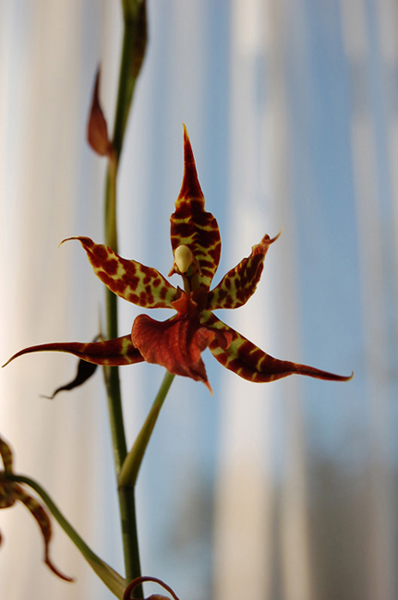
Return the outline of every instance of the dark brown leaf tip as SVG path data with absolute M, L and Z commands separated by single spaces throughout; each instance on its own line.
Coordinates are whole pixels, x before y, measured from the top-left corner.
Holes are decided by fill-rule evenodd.
M 54 399 L 59 392 L 64 391 L 70 391 L 82 385 L 89 379 L 93 376 L 96 370 L 98 365 L 93 363 L 88 362 L 82 359 L 78 361 L 76 374 L 73 380 L 68 383 L 61 386 L 56 389 L 51 396 L 42 395 L 42 397 L 50 400 Z M 97 335 L 92 342 L 97 342 L 101 336 Z

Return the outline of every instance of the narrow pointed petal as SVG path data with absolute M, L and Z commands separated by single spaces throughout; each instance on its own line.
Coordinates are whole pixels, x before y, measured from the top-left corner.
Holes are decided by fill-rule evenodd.
M 37 500 L 25 492 L 22 487 L 17 484 L 14 484 L 14 496 L 18 499 L 26 506 L 38 524 L 42 534 L 45 548 L 44 559 L 45 564 L 50 568 L 53 573 L 62 579 L 71 582 L 73 579 L 61 573 L 53 564 L 49 556 L 49 546 L 52 535 L 52 530 L 50 518 L 45 510 Z
M 89 260 L 97 277 L 113 292 L 118 296 L 141 307 L 150 308 L 170 308 L 172 303 L 176 298 L 176 289 L 154 268 L 145 266 L 136 261 L 123 259 L 107 246 L 94 243 L 89 237 L 71 237 L 61 243 L 74 239 L 79 240 L 86 252 Z
M 342 376 L 321 370 L 316 368 L 287 361 L 276 359 L 264 352 L 237 332 L 225 324 L 210 313 L 203 313 L 202 321 L 222 331 L 232 333 L 232 340 L 228 348 L 221 348 L 216 339 L 208 346 L 213 355 L 221 364 L 241 377 L 252 382 L 269 382 L 295 374 L 304 375 L 319 379 L 335 381 L 347 381 L 352 378 L 353 374 L 349 376 Z
M 11 357 L 3 366 L 7 365 L 13 360 L 25 354 L 44 351 L 58 351 L 72 354 L 88 362 L 104 366 L 123 366 L 143 362 L 144 360 L 139 351 L 133 344 L 131 340 L 131 336 L 127 335 L 116 339 L 98 342 L 83 343 L 77 342 L 68 342 L 52 343 L 33 346 L 23 349 Z
M 208 310 L 238 308 L 244 305 L 247 301 L 254 293 L 262 273 L 264 259 L 269 247 L 279 236 L 279 235 L 272 239 L 266 234 L 258 245 L 253 246 L 252 251 L 249 257 L 243 259 L 236 267 L 232 269 L 226 274 L 218 285 L 209 293 L 207 306 Z
M 208 290 L 219 263 L 221 248 L 221 239 L 217 221 L 211 213 L 205 211 L 205 200 L 198 179 L 194 157 L 187 131 L 184 124 L 184 175 L 180 193 L 175 203 L 175 211 L 171 216 L 171 242 L 174 253 L 178 246 L 184 245 L 189 247 L 200 268 L 201 276 L 201 284 Z
M 106 120 L 101 107 L 99 97 L 100 75 L 100 69 L 98 69 L 95 82 L 91 107 L 87 129 L 87 139 L 90 146 L 98 155 L 103 156 L 111 155 L 113 148 L 108 136 L 108 130 Z
M 157 321 L 146 315 L 141 315 L 136 318 L 132 330 L 132 336 L 133 344 L 140 349 L 141 353 L 147 362 L 162 365 L 172 374 L 189 377 L 197 381 L 202 381 L 211 390 L 207 377 L 205 367 L 200 354 L 217 337 L 217 345 L 225 348 L 230 340 L 230 335 L 201 325 L 198 319 L 186 313 L 185 317 L 178 315 L 164 322 Z M 184 296 L 175 303 L 175 304 L 184 302 Z M 179 304 L 178 309 L 182 308 Z

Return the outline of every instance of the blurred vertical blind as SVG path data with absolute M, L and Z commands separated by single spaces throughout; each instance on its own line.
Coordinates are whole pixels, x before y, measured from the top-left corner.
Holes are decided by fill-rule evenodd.
M 168 272 L 172 263 L 168 219 L 182 184 L 182 121 L 188 126 L 207 207 L 219 221 L 224 248 L 216 282 L 266 234 L 283 234 L 270 249 L 258 291 L 244 308 L 219 316 L 272 355 L 355 376 L 349 384 L 339 384 L 294 377 L 267 385 L 250 384 L 221 368 L 207 351 L 203 354 L 214 394 L 211 398 L 204 386 L 181 378 L 174 383 L 148 451 L 137 489 L 143 572 L 166 580 L 182 599 L 347 600 L 393 600 L 398 594 L 395 564 L 397 560 L 397 395 L 398 133 L 398 5 L 392 0 L 313 1 L 309 0 L 153 1 L 149 2 L 150 47 L 138 86 L 122 159 L 119 192 L 120 253 Z M 85 128 L 94 74 L 100 61 L 103 71 L 101 95 L 110 126 L 115 103 L 121 35 L 121 3 L 90 0 L 3 0 L 0 4 L 0 272 L 1 362 L 22 347 L 47 341 L 92 339 L 97 332 L 103 292 L 78 246 L 57 246 L 64 237 L 83 234 L 102 242 L 102 201 L 105 165 L 86 147 Z M 13 445 L 17 470 L 38 479 L 91 546 L 115 568 L 122 570 L 116 495 L 104 394 L 100 375 L 72 394 L 63 394 L 51 403 L 42 397 L 73 376 L 76 362 L 68 356 L 39 355 L 22 358 L 0 373 L 0 434 Z M 0 598 L 110 599 L 63 533 L 56 526 L 52 554 L 55 564 L 78 580 L 70 585 L 57 580 L 42 563 L 42 547 L 36 526 L 22 506 L 0 512 L 3 541 L 0 551 Z M 161 367 L 139 364 L 122 371 L 127 433 L 131 444 L 163 377 Z M 121 302 L 120 335 L 129 331 L 138 309 Z

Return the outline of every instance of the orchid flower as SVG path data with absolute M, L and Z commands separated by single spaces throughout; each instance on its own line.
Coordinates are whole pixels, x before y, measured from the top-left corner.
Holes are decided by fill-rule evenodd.
M 182 277 L 184 289 L 174 287 L 156 268 L 145 266 L 135 261 L 122 258 L 107 246 L 96 243 L 87 237 L 71 237 L 81 243 L 97 277 L 116 295 L 145 309 L 160 308 L 174 309 L 177 313 L 162 323 L 144 314 L 136 317 L 131 333 L 117 339 L 87 343 L 52 343 L 28 347 L 14 355 L 8 362 L 21 355 L 39 351 L 58 351 L 70 353 L 87 362 L 107 366 L 122 366 L 144 361 L 164 366 L 171 374 L 185 376 L 204 383 L 211 391 L 201 353 L 207 346 L 218 362 L 244 379 L 254 382 L 268 382 L 294 374 L 299 374 L 327 380 L 348 381 L 352 376 L 341 376 L 308 366 L 273 358 L 216 317 L 213 312 L 218 309 L 234 309 L 243 306 L 254 293 L 261 276 L 265 254 L 279 236 L 271 238 L 267 234 L 238 265 L 226 273 L 217 286 L 209 290 L 220 260 L 221 242 L 219 227 L 213 215 L 205 210 L 204 198 L 199 182 L 193 153 L 187 131 L 184 125 L 184 174 L 181 190 L 175 204 L 175 210 L 171 217 L 171 242 L 174 259 L 169 275 L 178 274 Z
M 11 449 L 7 443 L 0 437 L 0 453 L 3 463 L 4 469 L 0 471 L 0 509 L 8 508 L 14 505 L 17 500 L 21 501 L 25 505 L 37 522 L 43 536 L 45 550 L 44 557 L 44 561 L 54 574 L 66 581 L 73 581 L 72 579 L 64 575 L 54 566 L 49 557 L 49 546 L 52 535 L 52 531 L 50 519 L 48 514 L 44 507 L 19 484 L 7 478 L 10 475 L 14 475 L 13 468 L 13 458 Z M 0 545 L 2 538 L 0 533 Z

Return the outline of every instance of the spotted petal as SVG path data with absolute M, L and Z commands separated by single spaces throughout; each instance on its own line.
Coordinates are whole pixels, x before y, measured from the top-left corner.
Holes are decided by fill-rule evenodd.
M 325 380 L 340 381 L 348 381 L 354 375 L 342 376 L 304 365 L 276 359 L 264 352 L 237 332 L 218 319 L 212 313 L 202 313 L 201 321 L 214 328 L 232 334 L 232 340 L 228 348 L 222 348 L 217 342 L 217 338 L 210 343 L 209 348 L 215 358 L 225 367 L 245 379 L 254 382 L 270 382 L 294 374 L 299 374 Z
M 59 577 L 67 581 L 73 581 L 72 579 L 64 575 L 54 566 L 49 557 L 49 545 L 51 540 L 52 532 L 51 523 L 48 514 L 38 501 L 24 490 L 22 486 L 15 482 L 6 479 L 6 474 L 13 474 L 13 460 L 12 451 L 9 445 L 0 437 L 0 454 L 4 466 L 4 470 L 0 470 L 0 509 L 8 508 L 14 505 L 17 500 L 20 500 L 28 509 L 36 520 L 40 528 L 44 540 L 45 548 L 45 552 L 44 561 L 51 570 Z M 0 534 L 0 545 L 2 538 Z
M 198 179 L 194 157 L 187 131 L 184 124 L 184 175 L 180 193 L 175 203 L 175 211 L 171 216 L 171 242 L 174 253 L 178 246 L 184 245 L 189 247 L 200 268 L 201 276 L 201 283 L 204 288 L 208 289 L 219 264 L 221 248 L 221 239 L 217 221 L 211 213 L 205 211 L 205 200 Z
M 146 315 L 139 315 L 135 320 L 132 330 L 132 339 L 135 346 L 139 348 L 142 355 L 147 362 L 162 365 L 172 374 L 190 377 L 196 381 L 202 381 L 211 390 L 207 377 L 205 367 L 201 358 L 201 352 L 216 340 L 218 346 L 226 348 L 231 340 L 230 333 L 210 328 L 200 323 L 198 311 L 195 315 L 196 303 L 192 301 L 192 292 L 191 295 L 183 294 L 180 299 L 173 303 L 179 314 L 163 322 L 157 321 Z
M 68 581 L 73 581 L 73 579 L 61 573 L 52 562 L 49 555 L 49 546 L 52 535 L 52 529 L 49 517 L 46 511 L 36 499 L 24 491 L 24 489 L 19 485 L 15 483 L 13 492 L 15 498 L 21 501 L 28 509 L 37 522 L 42 534 L 44 542 L 44 562 L 51 570 L 56 575 L 62 579 Z
M 71 237 L 61 243 L 73 239 L 79 240 L 86 252 L 95 274 L 108 288 L 118 296 L 141 307 L 150 308 L 169 308 L 176 297 L 176 289 L 154 268 L 145 266 L 136 261 L 123 259 L 107 246 L 94 243 L 89 237 Z
M 131 340 L 131 336 L 127 335 L 116 339 L 98 342 L 83 343 L 77 342 L 69 342 L 51 343 L 33 346 L 23 349 L 11 357 L 3 366 L 5 366 L 18 357 L 30 353 L 44 351 L 58 351 L 72 354 L 88 362 L 104 366 L 121 366 L 133 364 L 145 361 L 139 351 L 133 344 Z
M 0 471 L 0 509 L 8 508 L 14 505 L 15 501 L 15 496 L 14 498 L 13 491 L 14 483 L 4 479 L 4 472 Z
M 209 293 L 207 307 L 210 310 L 225 308 L 238 308 L 244 305 L 247 301 L 254 293 L 262 273 L 264 259 L 269 247 L 279 236 L 279 235 L 272 239 L 266 234 L 258 245 L 253 246 L 252 251 L 249 257 L 243 259 L 236 267 L 232 269 L 226 274 L 218 285 Z
M 13 457 L 11 449 L 9 445 L 1 438 L 0 439 L 0 455 L 2 459 L 4 467 L 4 471 L 8 472 L 12 472 L 13 468 Z

